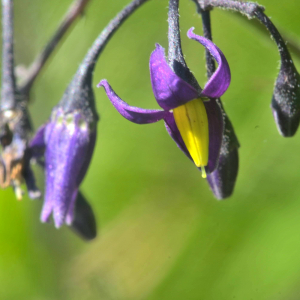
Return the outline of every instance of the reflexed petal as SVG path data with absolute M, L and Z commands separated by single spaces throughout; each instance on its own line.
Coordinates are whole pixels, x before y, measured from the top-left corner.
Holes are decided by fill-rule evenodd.
M 175 74 L 166 61 L 164 53 L 164 48 L 157 43 L 156 49 L 152 52 L 149 63 L 151 80 L 153 92 L 156 99 L 159 105 L 165 110 L 169 110 L 184 104 L 193 99 L 198 98 L 199 94 L 194 88 L 185 81 Z
M 203 37 L 197 35 L 193 33 L 194 28 L 192 27 L 187 34 L 189 38 L 197 41 L 203 45 L 211 54 L 214 57 L 218 64 L 218 68 L 211 77 L 206 84 L 201 94 L 201 96 L 212 98 L 218 98 L 222 96 L 225 92 L 229 86 L 231 79 L 230 69 L 227 61 L 224 55 L 220 49 L 211 41 Z
M 152 110 L 135 107 L 129 105 L 120 98 L 113 90 L 106 80 L 102 80 L 97 86 L 103 86 L 109 99 L 114 106 L 121 115 L 128 120 L 135 123 L 140 124 L 145 124 L 152 123 L 156 122 L 160 120 L 165 116 L 166 112 L 161 110 Z
M 207 168 L 209 173 L 213 172 L 217 166 L 222 142 L 223 126 L 223 118 L 221 110 L 218 104 L 214 98 L 209 101 L 204 102 L 208 119 L 209 129 L 209 158 Z

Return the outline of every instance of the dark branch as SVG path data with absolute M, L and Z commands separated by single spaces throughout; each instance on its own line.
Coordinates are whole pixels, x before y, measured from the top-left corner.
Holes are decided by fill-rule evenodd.
M 198 13 L 200 13 L 202 17 L 202 24 L 204 37 L 212 41 L 211 25 L 210 16 L 210 12 L 208 11 L 203 11 L 200 7 L 196 7 L 198 8 Z M 215 62 L 212 56 L 208 50 L 206 48 L 206 59 L 207 71 L 207 75 L 208 79 L 212 76 L 216 69 Z
M 62 38 L 74 21 L 83 11 L 89 1 L 90 0 L 75 0 L 70 7 L 68 11 L 61 22 L 53 36 L 40 54 L 36 58 L 29 68 L 27 72 L 26 78 L 24 79 L 20 85 L 20 90 L 27 94 L 28 94 L 31 87 L 34 81 L 52 53 Z
M 237 11 L 245 15 L 249 18 L 253 18 L 255 17 L 255 13 L 258 9 L 262 11 L 264 10 L 264 7 L 252 2 L 244 2 L 233 0 L 197 0 L 202 10 L 209 10 L 213 8 L 214 7 L 219 7 L 225 9 Z
M 2 0 L 2 29 L 3 27 L 2 44 L 3 49 L 2 52 L 2 78 L 1 101 L 1 111 L 6 110 L 13 109 L 15 106 L 15 94 L 16 88 L 14 72 L 14 63 L 13 34 L 13 5 L 12 0 Z
M 67 89 L 65 92 L 60 104 L 64 109 L 66 111 L 71 111 L 75 109 L 79 109 L 83 110 L 91 121 L 99 119 L 96 111 L 92 83 L 92 78 L 95 65 L 99 56 L 112 36 L 124 21 L 139 7 L 148 0 L 134 0 L 119 13 L 116 16 L 102 31 L 88 51 Z
M 295 40 L 295 39 L 293 36 L 281 29 L 281 35 L 284 41 L 287 41 L 288 46 L 291 51 L 292 52 L 299 57 L 300 57 L 300 46 L 299 41 Z M 253 20 L 255 21 L 251 22 L 252 26 L 254 27 L 258 30 L 263 34 L 267 36 L 269 36 L 268 32 L 265 29 L 265 25 L 264 25 L 258 20 Z M 241 14 L 237 14 L 235 15 L 238 19 L 239 18 L 244 21 L 246 21 L 245 20 Z
M 282 37 L 274 25 L 268 17 L 264 13 L 264 8 L 256 3 L 250 2 L 243 2 L 232 0 L 196 0 L 203 11 L 204 10 L 208 10 L 214 8 L 212 7 L 217 7 L 225 9 L 233 10 L 239 12 L 244 15 L 245 15 L 249 18 L 257 18 L 268 30 L 277 44 L 278 50 L 281 57 L 282 64 L 285 64 L 285 67 L 291 68 L 295 69 L 293 62 L 291 61 L 291 57 L 284 41 Z
M 187 68 L 186 62 L 185 62 L 181 47 L 180 29 L 179 24 L 179 0 L 170 0 L 169 3 L 168 23 L 169 27 L 168 34 L 168 40 L 169 44 L 168 53 L 168 60 L 171 67 L 174 61 L 180 62 L 183 66 Z
M 92 46 L 89 50 L 79 68 L 74 78 L 78 82 L 84 83 L 84 81 L 91 77 L 93 71 L 97 60 L 100 54 L 103 50 L 107 43 L 115 32 L 126 19 L 138 8 L 144 3 L 149 0 L 134 0 L 119 13 L 102 31 Z

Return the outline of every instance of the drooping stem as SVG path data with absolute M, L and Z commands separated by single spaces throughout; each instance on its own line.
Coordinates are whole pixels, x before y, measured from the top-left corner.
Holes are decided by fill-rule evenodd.
M 91 78 L 95 65 L 100 54 L 103 50 L 107 43 L 115 32 L 126 19 L 138 8 L 148 0 L 134 0 L 128 5 L 112 20 L 110 22 L 102 31 L 86 55 L 77 72 L 74 78 L 79 84 L 83 84 L 87 80 L 91 80 Z
M 26 77 L 20 85 L 20 90 L 27 94 L 28 94 L 31 87 L 34 81 L 38 75 L 52 53 L 57 46 L 60 41 L 69 28 L 73 23 L 78 16 L 82 13 L 89 1 L 90 0 L 75 0 L 71 5 L 68 11 L 63 18 L 60 24 L 52 37 L 40 54 L 36 58 L 27 71 Z
M 202 24 L 204 37 L 212 41 L 211 25 L 210 16 L 210 11 L 205 11 L 198 7 L 198 12 L 201 14 L 202 18 Z M 208 50 L 206 48 L 206 59 L 207 71 L 207 75 L 208 79 L 212 76 L 216 69 L 215 62 L 212 56 Z
M 172 66 L 173 61 L 175 61 L 179 62 L 185 67 L 187 67 L 182 51 L 181 46 L 180 30 L 179 23 L 179 0 L 170 0 L 169 2 L 168 23 L 169 27 L 168 34 L 168 41 L 169 45 L 168 50 L 168 60 L 170 65 Z
M 291 52 L 292 52 L 299 57 L 300 57 L 300 46 L 299 42 L 294 36 L 287 32 L 281 30 L 281 35 L 283 40 L 287 42 L 286 44 L 288 45 Z M 251 22 L 252 27 L 256 27 L 254 28 L 259 31 L 266 36 L 270 37 L 269 36 L 269 34 L 265 29 L 265 25 L 263 24 L 257 19 L 257 21 Z M 236 14 L 236 17 L 239 18 L 245 22 L 244 16 L 241 14 Z
M 177 75 L 190 84 L 201 93 L 201 89 L 196 79 L 187 66 L 182 52 L 181 43 L 179 21 L 179 0 L 169 0 L 169 4 L 168 23 L 169 24 L 168 37 L 169 46 L 168 49 L 168 61 L 170 66 Z
M 194 0 L 192 1 L 197 1 L 200 6 L 202 10 L 209 10 L 213 8 L 214 7 L 220 7 L 225 9 L 237 11 L 245 15 L 249 18 L 251 18 L 255 17 L 255 11 L 258 9 L 264 10 L 264 7 L 261 6 L 256 3 L 250 2 L 244 2 L 233 0 Z
M 281 57 L 282 62 L 292 59 L 286 45 L 282 37 L 277 29 L 271 21 L 264 13 L 260 8 L 259 10 L 259 8 L 255 10 L 254 14 L 257 18 L 268 30 L 272 36 L 277 45 L 279 53 Z
M 250 2 L 243 2 L 232 0 L 193 0 L 200 6 L 202 10 L 209 10 L 214 7 L 218 7 L 226 9 L 233 10 L 239 12 L 244 15 L 246 15 L 249 19 L 253 18 L 257 18 L 268 30 L 276 43 L 281 59 L 281 61 L 285 68 L 291 68 L 295 69 L 293 62 L 291 61 L 291 57 L 289 52 L 283 39 L 277 29 L 271 21 L 264 13 L 264 8 L 256 3 Z
M 2 39 L 2 78 L 1 101 L 1 111 L 10 109 L 14 108 L 15 104 L 15 91 L 16 89 L 14 71 L 14 63 L 13 30 L 13 0 L 2 0 L 2 26 L 3 30 Z

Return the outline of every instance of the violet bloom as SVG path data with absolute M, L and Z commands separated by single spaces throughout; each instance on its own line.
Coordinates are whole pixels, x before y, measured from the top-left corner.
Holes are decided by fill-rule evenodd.
M 95 100 L 92 85 L 95 65 L 102 51 L 109 40 L 124 21 L 138 8 L 147 0 L 134 0 L 113 18 L 96 39 L 84 58 L 72 80 L 65 92 L 59 104 L 53 109 L 50 120 L 38 130 L 30 145 L 31 155 L 35 157 L 44 153 L 45 181 L 46 190 L 44 204 L 42 211 L 41 218 L 41 222 L 47 222 L 52 214 L 54 219 L 55 226 L 58 228 L 65 223 L 85 238 L 90 239 L 96 237 L 96 225 L 94 216 L 91 208 L 83 196 L 78 190 L 88 168 L 94 148 L 96 139 L 96 126 L 99 119 L 95 105 Z
M 139 124 L 153 123 L 163 119 L 167 130 L 178 146 L 187 156 L 193 160 L 196 166 L 202 170 L 202 176 L 206 178 L 206 172 L 211 173 L 217 166 L 222 138 L 223 126 L 222 116 L 218 113 L 221 109 L 214 107 L 217 103 L 206 98 L 218 98 L 224 94 L 228 87 L 231 79 L 229 66 L 225 57 L 219 48 L 209 40 L 193 33 L 193 27 L 188 32 L 188 37 L 201 43 L 212 55 L 218 63 L 218 67 L 205 86 L 204 89 L 199 91 L 177 75 L 173 71 L 166 61 L 163 48 L 158 43 L 150 58 L 150 74 L 153 92 L 157 102 L 164 110 L 151 110 L 130 106 L 118 97 L 106 80 L 102 80 L 98 86 L 103 86 L 110 100 L 119 113 L 129 121 Z
M 64 111 L 63 107 L 58 106 L 54 108 L 49 122 L 40 128 L 31 143 L 31 148 L 37 152 L 39 147 L 45 150 L 44 159 L 45 157 L 45 176 L 46 183 L 45 200 L 41 216 L 41 221 L 46 223 L 49 219 L 51 214 L 53 214 L 54 222 L 57 228 L 61 227 L 64 223 L 71 225 L 74 218 L 74 209 L 79 187 L 86 173 L 94 148 L 96 137 L 96 128 L 88 120 L 83 112 L 79 110 L 69 111 Z

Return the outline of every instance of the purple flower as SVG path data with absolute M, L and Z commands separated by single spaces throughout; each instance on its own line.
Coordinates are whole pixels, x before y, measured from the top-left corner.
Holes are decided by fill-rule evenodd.
M 202 170 L 202 176 L 206 178 L 206 172 L 211 173 L 217 167 L 222 139 L 223 127 L 223 121 L 220 109 L 215 99 L 220 97 L 227 90 L 231 79 L 229 66 L 224 55 L 218 47 L 209 40 L 193 33 L 193 27 L 188 32 L 188 37 L 201 43 L 212 55 L 218 63 L 218 68 L 206 84 L 203 90 L 198 90 L 174 73 L 172 69 L 166 61 L 163 48 L 157 44 L 155 49 L 152 53 L 150 59 L 150 75 L 154 95 L 158 104 L 164 110 L 151 110 L 130 106 L 118 97 L 106 80 L 101 81 L 97 86 L 103 86 L 110 100 L 119 113 L 129 121 L 139 124 L 144 124 L 156 122 L 163 119 L 165 123 L 166 129 L 177 145 L 189 158 L 194 161 L 195 165 Z
M 64 223 L 71 225 L 74 218 L 74 210 L 79 186 L 86 173 L 94 148 L 96 137 L 96 129 L 88 122 L 84 113 L 79 110 L 69 112 L 65 112 L 61 106 L 57 106 L 53 110 L 50 121 L 41 127 L 32 141 L 30 146 L 36 153 L 39 149 L 45 149 L 45 167 L 46 187 L 44 204 L 41 215 L 41 221 L 46 223 L 49 219 L 51 214 L 53 214 L 54 222 L 57 228 L 61 227 Z

